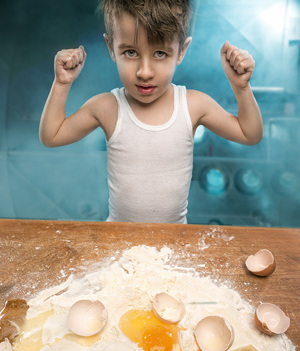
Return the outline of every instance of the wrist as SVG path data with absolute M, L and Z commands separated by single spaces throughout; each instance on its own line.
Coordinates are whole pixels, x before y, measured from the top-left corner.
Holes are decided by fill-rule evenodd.
M 58 88 L 67 89 L 69 90 L 71 87 L 73 83 L 74 82 L 63 82 L 59 80 L 55 77 L 53 82 L 53 86 L 57 86 Z
M 53 95 L 54 96 L 60 100 L 66 100 L 69 94 L 72 84 L 69 84 L 63 83 L 56 79 L 54 79 L 51 89 L 51 92 Z
M 238 86 L 231 84 L 233 91 L 236 96 L 241 96 L 245 95 L 252 94 L 252 89 L 249 82 L 244 86 Z

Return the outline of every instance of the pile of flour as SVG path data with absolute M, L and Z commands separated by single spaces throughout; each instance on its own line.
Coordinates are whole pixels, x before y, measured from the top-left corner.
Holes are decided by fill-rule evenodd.
M 181 341 L 182 351 L 199 351 L 192 332 L 198 321 L 208 315 L 218 315 L 227 318 L 233 326 L 235 333 L 235 340 L 231 349 L 251 344 L 261 351 L 292 351 L 296 349 L 285 335 L 269 337 L 261 333 L 256 329 L 253 319 L 254 309 L 248 302 L 244 301 L 238 293 L 224 284 L 218 284 L 209 277 L 200 277 L 193 269 L 173 266 L 170 262 L 174 253 L 169 247 L 163 247 L 160 251 L 153 247 L 143 246 L 135 246 L 123 252 L 119 260 L 112 258 L 110 264 L 88 273 L 82 279 L 76 279 L 72 276 L 63 284 L 43 291 L 28 303 L 30 307 L 26 318 L 32 318 L 47 310 L 54 310 L 54 314 L 45 322 L 43 330 L 43 351 L 85 351 L 132 351 L 139 350 L 137 346 L 127 339 L 118 328 L 118 320 L 128 309 L 135 308 L 151 309 L 151 302 L 156 294 L 160 292 L 166 292 L 184 302 L 186 309 L 186 315 L 180 323 L 184 329 L 181 333 Z M 88 348 L 66 339 L 60 339 L 70 332 L 66 325 L 66 317 L 71 305 L 81 299 L 100 300 L 105 306 L 108 312 L 109 319 L 105 328 L 102 332 L 102 338 L 92 346 Z M 218 304 L 205 305 L 196 304 L 202 301 L 214 301 Z

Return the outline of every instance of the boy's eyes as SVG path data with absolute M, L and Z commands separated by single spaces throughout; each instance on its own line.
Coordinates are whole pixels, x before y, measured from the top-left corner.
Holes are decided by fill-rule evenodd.
M 126 57 L 131 58 L 136 57 L 137 55 L 136 51 L 134 50 L 126 50 L 124 54 L 125 54 Z
M 154 56 L 157 58 L 161 59 L 166 57 L 168 55 L 163 51 L 156 51 Z
M 139 55 L 138 54 L 135 50 L 126 50 L 124 53 L 125 57 L 130 58 L 135 58 Z M 167 57 L 167 54 L 163 51 L 159 51 L 161 50 L 154 52 L 154 57 L 158 59 L 163 59 Z

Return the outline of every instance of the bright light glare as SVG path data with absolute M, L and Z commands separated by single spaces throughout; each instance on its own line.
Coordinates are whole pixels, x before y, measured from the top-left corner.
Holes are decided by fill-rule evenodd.
M 273 6 L 262 12 L 260 16 L 261 20 L 266 24 L 266 26 L 270 28 L 274 34 L 281 34 L 284 28 L 285 20 L 285 18 L 286 6 L 284 1 L 279 2 Z
M 195 134 L 194 139 L 196 143 L 201 143 L 199 142 L 203 141 L 205 130 L 204 126 L 200 125 L 196 130 Z

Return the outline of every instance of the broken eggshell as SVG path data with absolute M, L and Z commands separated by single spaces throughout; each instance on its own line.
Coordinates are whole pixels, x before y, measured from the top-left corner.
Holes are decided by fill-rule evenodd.
M 12 347 L 8 339 L 6 337 L 5 340 L 0 343 L 0 351 L 12 351 Z
M 234 331 L 232 326 L 230 322 L 224 318 L 219 316 L 208 316 L 199 321 L 195 328 L 194 335 L 197 343 L 201 351 L 225 351 L 229 349 L 233 343 L 234 339 Z
M 158 319 L 166 323 L 178 323 L 182 319 L 185 314 L 185 307 L 182 301 L 175 298 L 168 294 L 163 292 L 164 293 L 158 293 L 155 297 L 152 306 L 154 312 Z
M 105 325 L 108 317 L 107 312 L 103 304 L 99 301 L 79 300 L 71 306 L 67 318 L 67 324 L 69 329 L 75 334 L 82 336 L 91 336 L 96 334 L 100 332 Z
M 289 328 L 290 324 L 290 320 L 280 308 L 276 305 L 269 303 L 261 303 L 256 309 L 254 317 L 254 321 L 257 328 L 262 332 L 268 335 L 278 335 L 283 333 Z
M 247 259 L 245 263 L 248 270 L 252 273 L 259 276 L 267 276 L 273 273 L 276 267 L 276 264 L 275 259 L 273 255 L 269 250 L 265 249 L 261 249 L 253 255 L 250 255 Z

